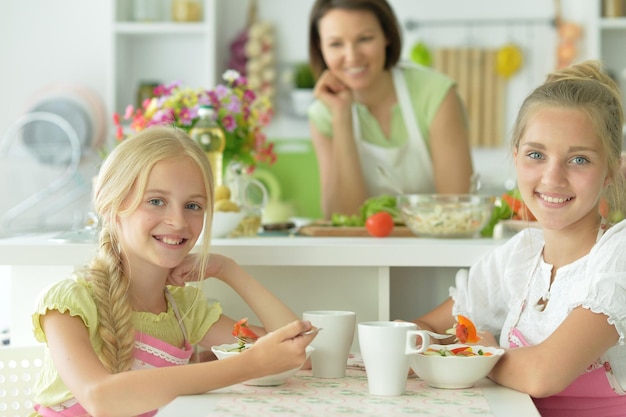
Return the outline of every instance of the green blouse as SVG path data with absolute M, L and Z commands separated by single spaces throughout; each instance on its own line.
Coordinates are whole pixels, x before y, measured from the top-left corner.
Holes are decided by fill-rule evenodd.
M 409 66 L 402 67 L 410 95 L 411 100 L 420 131 L 428 147 L 429 144 L 429 135 L 430 125 L 441 105 L 450 88 L 456 84 L 454 80 L 443 74 L 425 67 Z M 356 103 L 358 116 L 364 141 L 383 147 L 398 147 L 407 142 L 408 134 L 399 104 L 395 104 L 392 109 L 391 138 L 386 138 L 377 121 L 364 105 Z M 309 119 L 323 135 L 332 138 L 332 123 L 330 110 L 321 101 L 317 100 L 308 108 L 308 115 Z
M 52 285 L 41 293 L 37 301 L 35 312 L 32 316 L 35 338 L 42 343 L 46 343 L 46 336 L 40 324 L 40 317 L 50 310 L 57 310 L 62 313 L 69 312 L 70 315 L 80 317 L 88 330 L 91 343 L 96 353 L 101 351 L 102 341 L 97 331 L 99 319 L 95 302 L 92 296 L 92 289 L 89 282 L 79 278 L 62 280 Z M 195 344 L 201 340 L 210 328 L 220 317 L 222 309 L 219 303 L 210 304 L 201 289 L 189 285 L 184 287 L 169 286 L 168 288 L 175 302 L 183 321 L 190 343 Z M 166 312 L 158 314 L 142 312 L 133 312 L 133 323 L 137 331 L 147 334 L 175 346 L 180 347 L 184 345 L 184 341 L 180 326 L 170 303 Z M 44 405 L 54 405 L 74 397 L 62 381 L 46 349 L 42 373 L 35 386 L 35 402 Z

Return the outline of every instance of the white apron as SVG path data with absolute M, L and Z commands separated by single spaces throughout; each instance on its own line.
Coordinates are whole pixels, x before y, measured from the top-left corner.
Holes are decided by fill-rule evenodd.
M 381 166 L 405 193 L 435 193 L 433 166 L 430 155 L 419 129 L 404 76 L 400 68 L 393 68 L 391 72 L 394 85 L 401 111 L 409 137 L 403 146 L 391 148 L 386 148 L 363 141 L 356 105 L 352 106 L 354 137 L 360 157 L 362 173 L 368 189 L 369 196 L 376 196 L 384 194 L 393 195 L 397 194 L 386 179 L 378 172 L 377 165 Z

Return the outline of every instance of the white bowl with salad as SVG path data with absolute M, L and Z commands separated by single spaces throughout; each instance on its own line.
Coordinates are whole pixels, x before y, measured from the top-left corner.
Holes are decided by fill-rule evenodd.
M 450 344 L 446 345 L 430 344 L 425 350 L 419 349 L 407 350 L 411 369 L 425 382 L 430 386 L 436 388 L 452 389 L 469 388 L 488 374 L 506 351 L 500 348 L 476 345 L 458 344 Z
M 300 370 L 301 366 L 278 374 L 266 376 L 245 381 L 242 384 L 254 386 L 276 386 L 284 384 L 288 379 L 294 375 Z M 238 355 L 242 351 L 252 346 L 250 345 L 244 345 L 242 349 L 241 343 L 232 343 L 230 344 L 225 344 L 214 346 L 211 349 L 218 359 L 223 359 Z M 314 349 L 312 346 L 306 346 L 306 358 L 309 358 Z

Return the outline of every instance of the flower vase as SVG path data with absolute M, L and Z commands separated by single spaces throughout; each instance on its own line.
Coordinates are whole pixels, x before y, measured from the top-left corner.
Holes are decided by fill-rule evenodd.
M 231 199 L 244 211 L 245 215 L 231 236 L 239 236 L 246 237 L 257 236 L 261 227 L 263 211 L 268 199 L 268 192 L 264 185 L 259 181 L 251 177 L 248 167 L 237 161 L 230 161 L 226 168 L 224 178 L 225 184 L 231 189 Z

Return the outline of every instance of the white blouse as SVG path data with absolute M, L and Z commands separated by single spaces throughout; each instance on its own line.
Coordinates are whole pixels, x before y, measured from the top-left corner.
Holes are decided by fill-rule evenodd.
M 470 318 L 479 328 L 500 336 L 500 346 L 509 347 L 508 334 L 512 327 L 516 326 L 529 344 L 536 344 L 546 339 L 564 320 L 573 309 L 579 306 L 607 315 L 609 323 L 615 326 L 619 335 L 618 343 L 605 354 L 622 388 L 626 389 L 626 347 L 625 343 L 626 325 L 626 220 L 607 230 L 587 255 L 558 269 L 551 289 L 550 276 L 552 266 L 544 262 L 541 255 L 544 243 L 542 230 L 532 228 L 526 229 L 517 234 L 504 244 L 482 257 L 469 271 L 461 270 L 456 275 L 456 288 L 450 288 L 450 294 L 454 300 L 453 315 L 462 314 Z M 549 302 L 543 312 L 532 307 L 543 297 L 549 297 Z M 528 306 L 519 314 L 528 293 Z

